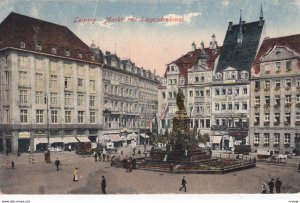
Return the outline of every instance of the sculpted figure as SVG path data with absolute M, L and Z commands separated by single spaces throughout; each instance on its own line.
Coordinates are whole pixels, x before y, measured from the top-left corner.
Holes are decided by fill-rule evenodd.
M 176 99 L 176 103 L 178 108 L 178 110 L 185 110 L 184 101 L 184 99 L 185 97 L 181 88 L 179 88 L 178 91 Z

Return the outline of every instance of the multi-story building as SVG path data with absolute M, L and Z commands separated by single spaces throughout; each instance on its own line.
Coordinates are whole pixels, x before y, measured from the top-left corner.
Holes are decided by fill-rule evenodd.
M 212 72 L 215 67 L 215 62 L 220 54 L 222 47 L 218 47 L 214 33 L 212 39 L 208 48 L 204 48 L 204 44 L 202 41 L 200 48 L 196 49 L 196 44 L 192 42 L 192 50 L 172 63 L 168 64 L 164 77 L 159 88 L 158 103 L 159 125 L 159 129 L 162 134 L 167 129 L 172 130 L 172 120 L 177 110 L 176 101 L 176 95 L 179 87 L 182 89 L 185 96 L 185 106 L 191 119 L 191 128 L 196 127 L 201 134 L 206 134 L 210 135 L 211 115 L 211 88 L 210 88 L 212 77 Z
M 101 61 L 96 59 L 95 55 L 88 46 L 84 43 L 66 27 L 14 13 L 10 13 L 0 25 L 0 88 L 1 136 L 1 148 L 15 153 L 19 152 L 40 150 L 46 149 L 48 143 L 52 144 L 59 143 L 64 144 L 77 142 L 76 138 L 82 141 L 90 139 L 95 140 L 102 128 L 103 98 Z
M 300 149 L 300 54 L 300 35 L 294 35 L 285 37 L 273 38 L 268 38 L 264 40 L 256 57 L 255 63 L 253 65 L 251 75 L 251 89 L 250 134 L 250 141 L 254 151 L 261 149 L 269 150 L 282 153 L 291 153 L 295 148 L 299 153 Z
M 264 27 L 264 21 L 262 11 L 259 20 L 260 21 L 246 23 L 240 18 L 239 24 L 234 25 L 230 21 L 223 45 L 223 49 L 216 68 L 213 75 L 212 84 L 212 135 L 211 143 L 213 148 L 226 148 L 233 147 L 234 144 L 239 144 L 247 141 L 248 131 L 249 107 L 250 94 L 249 87 L 250 87 L 249 80 L 251 67 L 259 47 L 263 38 L 262 35 Z
M 108 139 L 109 138 L 113 141 L 118 141 L 120 138 L 119 133 L 124 129 L 128 129 L 129 132 L 133 132 L 139 134 L 148 130 L 152 131 L 152 120 L 157 110 L 157 87 L 159 84 L 159 77 L 147 70 L 138 67 L 130 60 L 121 60 L 116 54 L 112 54 L 107 51 L 104 57 L 105 65 L 103 66 L 104 100 L 104 110 L 103 112 L 104 128 L 101 134 Z M 131 139 L 131 135 L 127 138 Z

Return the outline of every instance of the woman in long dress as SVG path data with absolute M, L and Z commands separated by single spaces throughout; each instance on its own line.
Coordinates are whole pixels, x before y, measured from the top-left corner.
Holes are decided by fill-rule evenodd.
M 73 181 L 76 182 L 78 181 L 78 168 L 76 167 L 73 173 Z

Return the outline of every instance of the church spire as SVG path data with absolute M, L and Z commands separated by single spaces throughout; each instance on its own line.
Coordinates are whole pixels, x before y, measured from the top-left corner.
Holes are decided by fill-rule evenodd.
M 259 26 L 262 26 L 263 25 L 264 17 L 263 19 L 263 14 L 262 3 L 261 5 L 260 13 L 259 22 Z

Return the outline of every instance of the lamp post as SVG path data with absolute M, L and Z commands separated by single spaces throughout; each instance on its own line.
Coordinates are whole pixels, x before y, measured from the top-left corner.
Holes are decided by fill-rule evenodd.
M 48 103 L 49 105 L 48 99 L 48 95 L 49 94 L 45 93 L 45 100 L 46 108 L 46 112 L 47 120 L 46 118 L 47 128 L 47 136 L 48 146 L 48 150 L 50 147 L 50 134 L 49 127 L 50 129 L 49 116 L 49 107 Z

